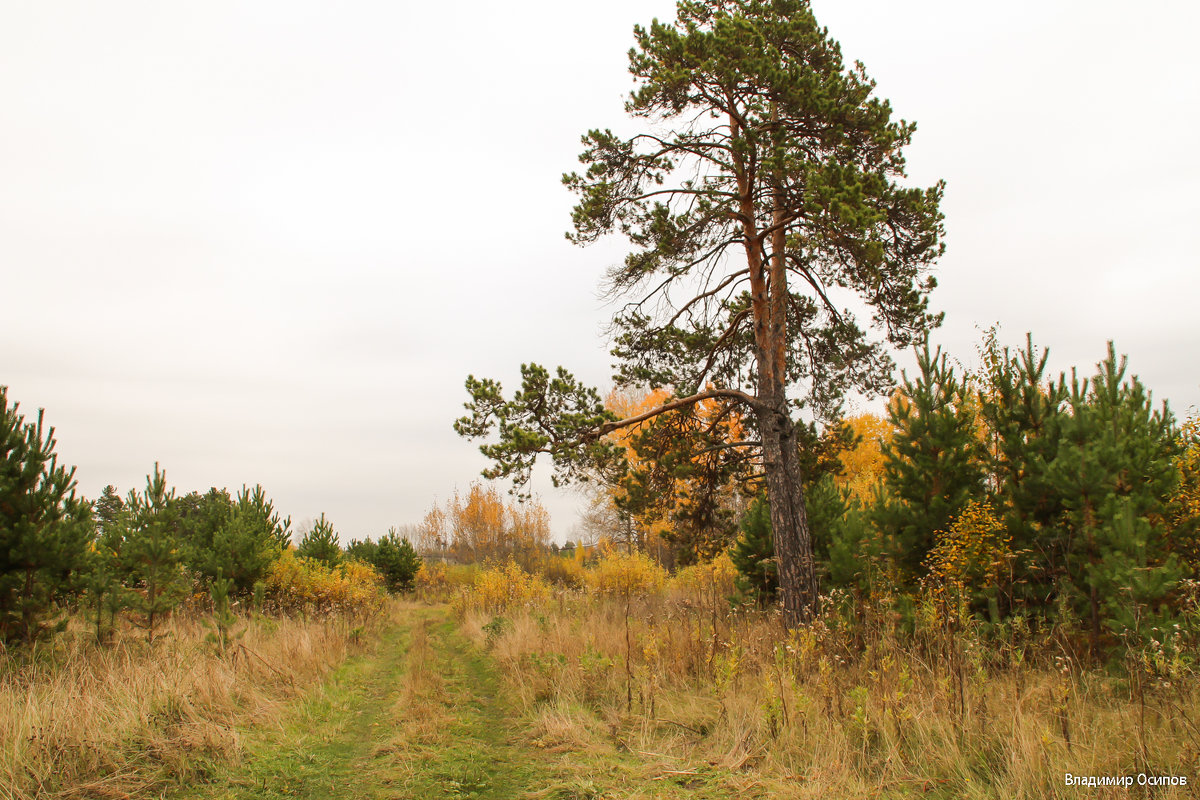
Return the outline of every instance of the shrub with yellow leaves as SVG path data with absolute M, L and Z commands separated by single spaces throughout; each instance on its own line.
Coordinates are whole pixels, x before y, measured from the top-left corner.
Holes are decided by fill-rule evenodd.
M 670 581 L 671 588 L 682 594 L 702 606 L 712 604 L 715 608 L 736 594 L 735 582 L 738 572 L 728 552 L 722 552 L 712 560 L 691 565 L 678 570 Z
M 926 559 L 928 573 L 923 583 L 935 605 L 946 619 L 960 619 L 967 614 L 971 601 L 976 594 L 984 594 L 994 617 L 998 613 L 994 607 L 998 584 L 1012 557 L 1011 538 L 989 502 L 971 500 L 954 520 L 947 531 L 939 531 L 936 535 L 936 543 Z
M 1179 452 L 1174 461 L 1177 474 L 1177 481 L 1169 499 L 1172 519 L 1169 547 L 1192 566 L 1193 570 L 1200 570 L 1200 416 L 1193 414 L 1183 424 L 1178 438 Z
M 454 600 L 453 607 L 461 617 L 468 611 L 484 611 L 494 613 L 517 607 L 533 607 L 548 601 L 552 593 L 550 585 L 539 576 L 528 573 L 511 558 L 505 565 L 491 565 L 479 572 L 472 587 L 461 590 Z
M 273 610 L 284 613 L 328 614 L 341 613 L 372 615 L 382 610 L 384 603 L 384 591 L 381 577 L 372 566 L 352 559 L 334 568 L 317 561 L 298 556 L 295 550 L 288 548 L 269 567 L 265 581 L 267 603 Z
M 568 588 L 578 588 L 583 585 L 585 573 L 581 560 L 571 557 L 566 557 L 555 555 L 546 555 L 538 562 L 537 569 L 546 580 L 553 584 Z M 582 548 L 577 548 L 575 552 L 581 552 Z
M 622 597 L 641 596 L 662 593 L 667 577 L 666 571 L 648 555 L 640 551 L 625 553 L 618 551 L 610 545 L 602 547 L 599 561 L 585 573 L 587 588 L 596 593 Z
M 424 560 L 414 579 L 414 588 L 419 598 L 427 600 L 444 598 L 450 590 L 450 582 L 446 567 L 443 563 Z

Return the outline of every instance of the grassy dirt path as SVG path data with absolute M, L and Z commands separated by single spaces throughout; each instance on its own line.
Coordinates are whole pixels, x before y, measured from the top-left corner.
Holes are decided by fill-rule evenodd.
M 275 726 L 246 732 L 242 762 L 219 771 L 208 786 L 181 788 L 175 796 L 209 798 L 213 800 L 320 798 L 399 800 L 407 798 L 513 798 L 527 796 L 553 785 L 552 769 L 540 752 L 520 744 L 498 690 L 499 682 L 487 658 L 458 634 L 445 608 L 408 607 L 385 633 L 375 652 L 350 659 L 322 686 Z
M 274 724 L 244 731 L 241 762 L 218 768 L 207 785 L 182 787 L 167 795 L 175 800 L 422 800 L 444 798 L 475 798 L 479 800 L 602 800 L 615 798 L 713 800 L 762 795 L 732 790 L 721 781 L 711 783 L 692 771 L 649 775 L 639 760 L 614 748 L 593 752 L 553 752 L 537 745 L 518 720 L 516 711 L 507 704 L 492 660 L 460 634 L 447 608 L 414 605 L 402 606 L 373 651 L 350 659 L 320 687 L 301 700 Z

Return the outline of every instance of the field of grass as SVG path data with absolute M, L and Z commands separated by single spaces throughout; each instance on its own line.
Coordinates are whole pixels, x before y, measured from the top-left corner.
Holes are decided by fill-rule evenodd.
M 1071 798 L 1107 796 L 1066 784 L 1065 776 L 1185 776 L 1190 786 L 1121 789 L 1111 797 L 1191 797 L 1200 774 L 1200 686 L 1189 671 L 1169 680 L 1138 663 L 1083 667 L 1048 644 L 1010 635 L 1006 643 L 969 636 L 903 636 L 887 616 L 838 629 L 834 618 L 788 636 L 774 616 L 754 611 L 722 612 L 685 595 L 667 593 L 627 600 L 572 591 L 538 607 L 500 611 L 467 610 L 463 630 L 493 656 L 535 739 L 548 749 L 587 755 L 596 765 L 618 752 L 634 756 L 647 782 L 668 775 L 693 775 L 697 785 L 722 786 L 732 796 L 819 798 Z M 619 797 L 658 796 L 632 786 Z
M 314 620 L 245 618 L 234 628 L 234 640 L 224 651 L 212 641 L 212 629 L 199 617 L 178 613 L 150 644 L 141 630 L 119 630 L 113 643 L 98 647 L 91 631 L 80 625 L 28 651 L 16 651 L 0 662 L 0 798 L 115 798 L 153 796 L 163 785 L 204 781 L 219 764 L 239 755 L 246 726 L 267 724 L 350 654 L 371 645 L 377 625 L 335 617 Z
M 560 747 L 537 735 L 521 714 L 493 658 L 466 638 L 446 606 L 401 605 L 376 650 L 351 659 L 322 686 L 293 707 L 277 726 L 259 727 L 245 733 L 242 756 L 207 777 L 205 784 L 180 788 L 170 797 L 221 800 L 316 798 L 420 800 L 427 798 L 555 798 L 562 800 L 593 798 L 722 798 L 744 796 L 737 791 L 743 780 L 723 781 L 719 770 L 698 771 L 650 767 L 640 755 L 621 749 L 616 741 L 601 734 L 596 747 Z
M 456 634 L 444 611 L 408 604 L 394 616 L 374 653 L 349 660 L 327 683 L 290 711 L 279 726 L 257 729 L 246 736 L 243 756 L 213 776 L 206 786 L 179 790 L 178 798 L 201 796 L 221 800 L 240 798 L 338 798 L 511 797 L 539 782 L 537 764 L 517 755 L 507 740 L 505 713 L 497 692 L 498 682 L 487 661 Z
M 173 800 L 507 798 L 635 798 L 973 798 L 1194 797 L 1200 742 L 1200 698 L 1195 681 L 1133 680 L 1028 651 L 1025 659 L 986 651 L 969 640 L 910 642 L 878 619 L 853 632 L 822 624 L 788 637 L 772 616 L 756 612 L 724 612 L 677 587 L 642 597 L 562 590 L 537 605 L 496 610 L 395 600 L 375 626 L 365 630 L 334 621 L 248 620 L 239 643 L 222 655 L 205 636 L 206 627 L 179 616 L 162 639 L 150 645 L 132 633 L 106 649 L 89 645 L 83 633 L 69 633 L 22 665 L 8 664 L 0 686 L 0 799 L 169 797 Z M 1097 790 L 1064 785 L 1064 777 L 1139 774 L 1187 776 L 1191 786 Z

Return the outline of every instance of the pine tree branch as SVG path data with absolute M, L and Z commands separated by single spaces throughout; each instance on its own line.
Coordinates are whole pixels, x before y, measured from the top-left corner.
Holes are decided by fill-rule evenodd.
M 737 400 L 756 410 L 762 405 L 756 398 L 744 392 L 733 389 L 711 389 L 666 403 L 652 410 L 621 420 L 606 422 L 590 433 L 585 435 L 584 439 L 593 439 L 623 428 L 640 423 L 671 411 L 690 406 L 708 399 L 725 398 Z
M 670 318 L 665 327 L 672 327 L 679 318 L 690 308 L 697 303 L 711 297 L 719 292 L 740 277 L 748 274 L 749 269 L 741 269 L 730 274 L 715 287 L 710 290 L 698 294 L 689 300 Z
M 750 313 L 748 308 L 736 314 L 728 327 L 717 340 L 710 349 L 704 365 L 694 381 L 694 391 L 698 391 L 714 362 L 723 345 L 733 336 L 742 321 L 748 317 Z

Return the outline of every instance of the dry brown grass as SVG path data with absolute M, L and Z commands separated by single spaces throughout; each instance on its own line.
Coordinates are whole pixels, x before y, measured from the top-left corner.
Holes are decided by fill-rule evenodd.
M 467 612 L 463 630 L 498 659 L 510 688 L 525 709 L 540 745 L 557 750 L 598 752 L 627 749 L 645 759 L 649 775 L 714 767 L 745 778 L 746 786 L 781 797 L 837 797 L 1074 798 L 1106 795 L 1064 784 L 1065 773 L 1097 777 L 1146 774 L 1187 776 L 1189 787 L 1157 789 L 1157 798 L 1194 796 L 1200 776 L 1200 689 L 1190 671 L 1173 679 L 1132 678 L 1098 668 L 1082 672 L 1044 643 L 990 641 L 959 635 L 901 635 L 887 613 L 847 626 L 830 619 L 788 637 L 774 616 L 698 603 L 681 594 L 635 598 L 627 611 L 624 599 L 562 592 L 554 603 L 505 613 L 500 623 L 489 612 Z M 1136 789 L 1113 796 L 1140 796 Z
M 448 695 L 440 667 L 436 662 L 429 641 L 430 618 L 422 616 L 413 626 L 405 660 L 405 669 L 401 678 L 401 690 L 390 712 L 396 729 L 388 747 L 394 752 L 412 753 L 435 747 L 444 741 L 451 716 L 447 711 Z
M 101 648 L 83 628 L 71 630 L 30 652 L 0 657 L 0 798 L 136 797 L 158 784 L 202 777 L 217 763 L 239 756 L 239 725 L 270 718 L 282 703 L 342 661 L 367 631 L 337 618 L 313 620 L 253 618 L 240 621 L 237 643 L 222 654 L 208 639 L 209 628 L 199 618 L 177 615 L 153 643 L 146 642 L 142 633 L 129 630 L 119 633 L 114 643 Z

